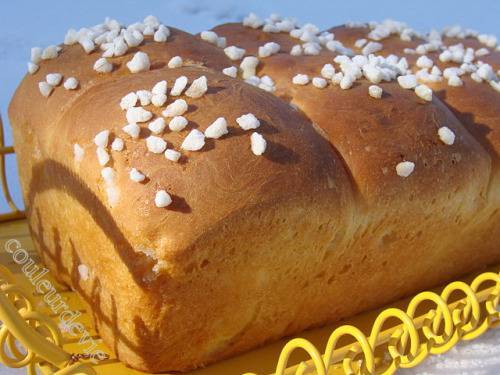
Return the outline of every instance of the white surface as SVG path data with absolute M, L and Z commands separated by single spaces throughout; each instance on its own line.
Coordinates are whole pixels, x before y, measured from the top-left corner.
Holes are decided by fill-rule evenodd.
M 34 0 L 30 1 L 2 1 L 0 15 L 0 109 L 5 123 L 7 105 L 18 83 L 25 74 L 31 46 L 43 46 L 62 42 L 66 30 L 71 27 L 77 28 L 102 22 L 105 16 L 111 16 L 124 23 L 132 23 L 150 14 L 157 15 L 164 23 L 192 32 L 206 30 L 219 23 L 239 20 L 250 11 L 255 11 L 261 16 L 266 16 L 273 12 L 298 18 L 302 22 L 313 22 L 321 28 L 325 28 L 352 20 L 359 21 L 382 20 L 386 18 L 392 18 L 404 21 L 418 30 L 423 31 L 457 23 L 487 33 L 499 34 L 500 1 L 478 0 L 467 2 L 452 0 L 446 1 L 424 0 L 403 3 L 399 0 L 381 1 L 340 1 L 324 0 L 320 1 L 258 0 L 244 2 L 236 0 L 196 0 L 186 1 L 174 0 L 134 1 L 130 0 L 112 1 L 93 0 L 75 1 Z M 410 374 L 500 374 L 500 331 L 498 329 L 471 343 L 463 343 L 445 355 L 432 358 L 415 370 L 403 372 Z M 8 174 L 15 201 L 22 206 L 17 180 L 17 171 L 11 159 L 8 163 Z M 9 370 L 0 367 L 0 374 L 22 374 L 25 370 Z M 6 144 L 12 143 L 10 131 L 6 129 Z M 7 209 L 6 203 L 0 200 L 0 212 Z
M 500 374 L 500 330 L 498 328 L 487 332 L 477 339 L 470 342 L 462 342 L 458 344 L 448 352 L 442 355 L 436 356 L 431 356 L 419 366 L 412 369 L 404 370 L 400 370 L 399 374 L 406 375 L 456 375 L 463 374 L 486 375 L 496 375 Z

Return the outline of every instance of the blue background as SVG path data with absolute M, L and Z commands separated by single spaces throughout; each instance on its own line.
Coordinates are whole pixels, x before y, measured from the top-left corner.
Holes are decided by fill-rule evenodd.
M 411 27 L 423 32 L 433 27 L 437 28 L 457 24 L 487 33 L 500 34 L 500 1 L 491 0 L 455 1 L 426 0 L 412 1 L 397 0 L 383 1 L 357 0 L 345 1 L 326 0 L 318 1 L 266 0 L 246 1 L 220 0 L 162 1 L 135 1 L 129 0 L 113 1 L 95 0 L 73 1 L 2 1 L 0 8 L 0 108 L 6 129 L 6 144 L 12 143 L 6 112 L 9 101 L 18 83 L 26 72 L 26 63 L 29 59 L 30 48 L 34 46 L 45 46 L 62 42 L 67 29 L 71 27 L 76 28 L 93 25 L 102 22 L 105 16 L 110 16 L 125 24 L 141 20 L 149 14 L 157 15 L 163 23 L 192 32 L 202 31 L 220 23 L 239 20 L 252 10 L 262 17 L 274 12 L 285 16 L 294 16 L 301 22 L 313 22 L 321 28 L 325 28 L 351 21 L 381 21 L 387 17 L 406 22 Z M 13 158 L 8 158 L 8 177 L 10 186 L 17 204 L 22 205 L 17 179 L 17 172 Z M 0 213 L 8 210 L 6 203 L 0 195 Z

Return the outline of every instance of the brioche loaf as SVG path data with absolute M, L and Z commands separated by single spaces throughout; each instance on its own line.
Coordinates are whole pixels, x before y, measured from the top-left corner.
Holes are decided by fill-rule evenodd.
M 291 19 L 272 18 L 264 22 L 252 14 L 242 22 L 222 25 L 196 36 L 160 25 L 154 16 L 125 29 L 112 19 L 91 29 L 69 30 L 64 45 L 33 50 L 29 71 L 17 90 L 9 109 L 27 214 L 36 249 L 57 278 L 74 288 L 89 305 L 99 334 L 122 361 L 137 369 L 153 372 L 189 370 L 253 348 L 266 342 L 375 307 L 500 260 L 500 169 L 500 97 L 496 72 L 500 64 L 495 38 L 455 29 L 423 36 L 396 22 L 344 25 L 322 33 L 313 25 L 297 26 Z

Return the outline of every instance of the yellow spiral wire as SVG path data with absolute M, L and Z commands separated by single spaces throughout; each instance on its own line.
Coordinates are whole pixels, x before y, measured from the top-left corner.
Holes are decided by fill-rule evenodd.
M 299 375 L 314 374 L 327 375 L 332 367 L 340 365 L 345 374 L 394 374 L 398 368 L 415 367 L 431 354 L 441 354 L 452 348 L 459 340 L 471 340 L 479 336 L 489 328 L 498 326 L 500 321 L 499 303 L 500 299 L 500 274 L 492 272 L 486 272 L 476 277 L 470 285 L 459 281 L 448 284 L 440 294 L 428 291 L 417 294 L 409 303 L 405 311 L 395 308 L 384 309 L 374 321 L 369 335 L 364 334 L 360 329 L 350 325 L 344 325 L 335 329 L 329 337 L 323 353 L 308 340 L 301 338 L 292 339 L 282 349 L 275 370 L 276 375 L 294 374 Z M 51 363 L 56 375 L 96 374 L 89 364 L 71 361 L 71 355 L 60 348 L 63 342 L 61 332 L 53 320 L 34 310 L 32 296 L 15 283 L 15 279 L 7 268 L 0 264 L 0 320 L 4 323 L 0 330 L 0 361 L 10 367 L 27 367 L 28 374 L 35 374 L 37 365 L 44 361 Z M 304 351 L 310 360 L 303 361 L 294 367 L 289 362 L 292 355 L 297 350 Z M 376 362 L 375 350 L 384 345 L 386 350 L 385 360 Z M 340 348 L 339 343 L 350 339 L 351 344 Z M 20 342 L 24 347 L 24 352 L 17 347 L 16 342 Z M 257 375 L 252 372 L 243 375 Z
M 14 368 L 26 367 L 28 375 L 35 375 L 37 366 L 42 362 L 50 363 L 53 367 L 56 374 L 97 374 L 90 366 L 82 363 L 71 364 L 72 357 L 61 348 L 63 341 L 61 332 L 55 321 L 49 317 L 34 310 L 33 298 L 31 294 L 15 283 L 15 279 L 10 271 L 0 264 L 0 320 L 3 324 L 0 329 L 0 362 L 9 367 Z
M 323 356 L 323 362 L 318 360 L 319 351 L 309 341 L 302 339 L 293 339 L 284 346 L 281 352 L 275 374 L 279 375 L 315 373 L 320 375 L 327 374 L 333 365 L 341 364 L 344 374 L 394 374 L 398 368 L 409 368 L 417 366 L 430 354 L 442 354 L 449 350 L 460 340 L 471 340 L 479 336 L 489 328 L 498 326 L 500 321 L 498 306 L 500 298 L 500 274 L 492 272 L 486 272 L 476 277 L 470 285 L 463 282 L 453 282 L 446 286 L 440 294 L 428 291 L 420 293 L 413 297 L 405 311 L 395 308 L 389 308 L 381 312 L 374 322 L 369 337 L 355 327 L 348 325 L 337 327 L 329 337 Z M 302 348 L 310 355 L 311 360 L 302 362 L 297 366 L 293 367 L 287 363 L 291 355 L 296 348 Z M 390 362 L 376 363 L 375 349 L 385 343 Z M 339 341 L 347 336 L 354 340 L 347 348 L 337 348 Z M 390 321 L 392 326 L 389 330 L 383 328 Z M 425 314 L 418 313 L 425 307 Z M 254 373 L 247 373 L 243 375 L 258 375 Z M 394 326 L 395 321 L 399 322 Z

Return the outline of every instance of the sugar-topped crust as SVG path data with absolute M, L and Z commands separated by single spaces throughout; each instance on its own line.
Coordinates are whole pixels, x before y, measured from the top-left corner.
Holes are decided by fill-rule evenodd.
M 72 286 L 89 305 L 100 334 L 121 360 L 136 368 L 155 372 L 196 368 L 290 334 L 362 311 L 500 260 L 498 248 L 500 193 L 499 151 L 500 143 L 499 81 L 500 57 L 495 37 L 456 27 L 423 35 L 396 21 L 348 24 L 321 31 L 313 24 L 298 25 L 294 20 L 273 15 L 264 21 L 252 13 L 240 23 L 223 24 L 196 36 L 161 24 L 154 16 L 126 27 L 111 19 L 93 28 L 68 31 L 64 45 L 33 49 L 27 75 L 18 88 L 9 108 L 24 195 L 35 244 L 44 260 L 58 278 Z

